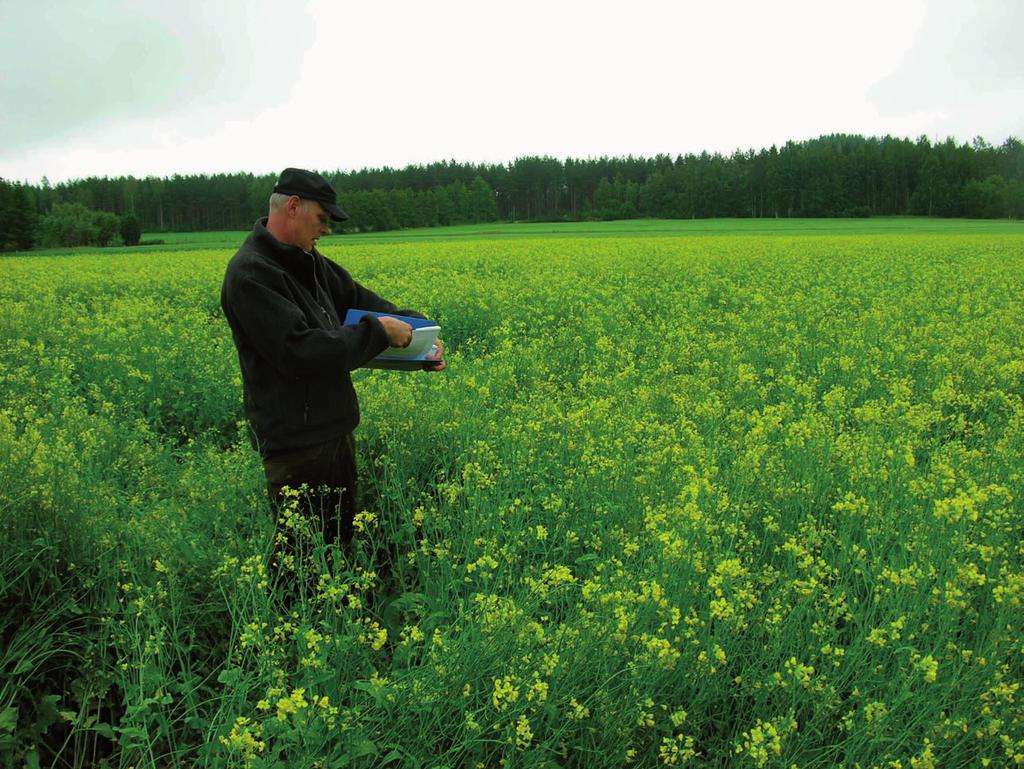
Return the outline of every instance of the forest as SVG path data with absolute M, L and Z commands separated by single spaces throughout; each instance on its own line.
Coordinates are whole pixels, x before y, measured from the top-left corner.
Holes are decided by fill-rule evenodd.
M 1024 143 L 1012 137 L 996 147 L 979 137 L 969 143 L 838 134 L 757 150 L 731 153 L 585 158 L 520 157 L 506 164 L 476 164 L 451 160 L 396 169 L 387 167 L 348 171 L 319 169 L 333 184 L 350 219 L 335 229 L 344 232 L 364 232 L 494 221 L 576 221 L 589 219 L 756 217 L 856 217 L 906 215 L 985 218 L 1024 217 Z M 0 249 L 25 249 L 57 237 L 58 224 L 48 219 L 57 207 L 73 205 L 137 220 L 143 232 L 246 230 L 265 212 L 276 174 L 242 173 L 175 175 L 168 178 L 90 177 L 51 185 L 44 177 L 38 185 L 0 180 Z

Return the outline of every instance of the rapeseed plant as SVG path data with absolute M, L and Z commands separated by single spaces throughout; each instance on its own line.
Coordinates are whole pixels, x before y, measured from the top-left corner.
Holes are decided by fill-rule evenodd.
M 124 765 L 390 765 L 507 766 L 552 760 L 564 766 L 732 765 L 822 767 L 1009 765 L 1024 760 L 1018 658 L 1024 583 L 1020 547 L 1024 431 L 1021 236 L 899 236 L 548 240 L 328 247 L 329 255 L 366 273 L 372 286 L 430 311 L 443 325 L 450 370 L 443 378 L 357 372 L 364 418 L 358 433 L 366 495 L 351 558 L 324 546 L 316 525 L 285 504 L 274 522 L 240 408 L 237 360 L 216 300 L 227 252 L 167 252 L 138 270 L 137 256 L 63 256 L 60 287 L 48 256 L 4 261 L 0 417 L 5 545 L 0 574 L 11 586 L 0 681 L 0 746 L 18 761 L 74 765 L 68 757 L 107 753 Z M 44 691 L 60 692 L 58 720 L 46 726 Z M 304 586 L 292 602 L 281 602 L 279 577 Z M 25 616 L 49 629 L 55 643 L 21 629 Z

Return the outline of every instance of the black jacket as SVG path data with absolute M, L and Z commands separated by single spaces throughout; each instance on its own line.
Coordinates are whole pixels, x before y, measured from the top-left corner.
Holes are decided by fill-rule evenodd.
M 281 244 L 266 228 L 266 217 L 255 223 L 254 229 L 227 266 L 221 294 L 221 304 L 237 347 L 243 383 L 245 413 L 255 433 L 259 451 L 263 456 L 322 443 L 352 431 L 359 423 L 359 407 L 349 372 L 368 362 L 389 346 L 387 333 L 378 320 L 367 316 L 352 326 L 340 325 L 348 309 L 353 308 L 424 317 L 415 311 L 402 310 L 354 281 L 347 271 L 314 250 L 311 254 L 295 246 Z

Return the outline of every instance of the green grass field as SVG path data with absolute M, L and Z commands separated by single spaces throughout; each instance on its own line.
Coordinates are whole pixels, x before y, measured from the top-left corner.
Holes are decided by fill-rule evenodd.
M 975 220 L 914 217 L 877 217 L 868 219 L 723 219 L 677 220 L 643 219 L 603 222 L 539 223 L 492 223 L 370 233 L 328 235 L 321 240 L 323 246 L 371 243 L 433 242 L 459 240 L 585 237 L 668 237 L 804 235 L 842 235 L 987 234 L 1024 234 L 1024 222 L 1005 220 Z M 212 231 L 208 232 L 168 232 L 143 234 L 143 240 L 164 240 L 164 245 L 138 247 L 129 251 L 143 253 L 214 248 L 235 248 L 248 236 L 248 231 Z M 46 255 L 90 252 L 107 253 L 111 249 L 50 249 L 33 253 Z
M 324 239 L 321 249 L 370 288 L 441 322 L 449 369 L 442 374 L 357 371 L 363 421 L 357 432 L 363 493 L 355 553 L 346 561 L 304 520 L 286 518 L 311 549 L 291 570 L 305 591 L 291 612 L 281 610 L 265 564 L 274 533 L 260 463 L 246 436 L 237 359 L 218 301 L 223 269 L 245 233 L 191 234 L 165 247 L 0 259 L 0 481 L 4 490 L 0 520 L 0 756 L 6 765 L 74 767 L 762 767 L 912 769 L 1014 765 L 1024 762 L 1024 544 L 1024 230 L 1019 223 L 897 220 L 630 222 L 571 225 L 495 225 Z
M 332 235 L 321 240 L 324 246 L 342 244 L 392 242 L 428 242 L 456 240 L 586 237 L 642 237 L 770 235 L 885 234 L 897 235 L 973 233 L 1024 234 L 1024 222 L 996 220 L 964 220 L 915 217 L 880 217 L 869 219 L 747 219 L 669 220 L 646 219 L 603 222 L 541 223 L 493 223 L 395 231 L 391 232 Z M 145 237 L 165 240 L 167 245 L 197 247 L 230 247 L 243 241 L 247 232 L 201 232 L 197 233 L 164 233 Z

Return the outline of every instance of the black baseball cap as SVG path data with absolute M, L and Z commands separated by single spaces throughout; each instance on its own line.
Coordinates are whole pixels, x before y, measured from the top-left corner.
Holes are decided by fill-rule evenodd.
M 317 173 L 311 171 L 295 168 L 286 168 L 282 173 L 272 192 L 288 195 L 295 195 L 303 199 L 315 200 L 320 203 L 334 221 L 344 221 L 350 218 L 338 205 L 336 193 L 324 177 Z

